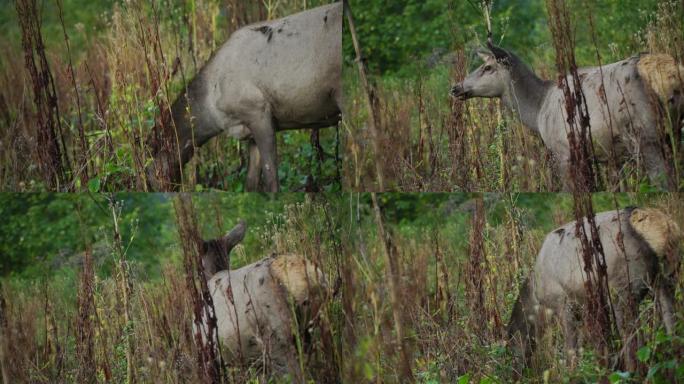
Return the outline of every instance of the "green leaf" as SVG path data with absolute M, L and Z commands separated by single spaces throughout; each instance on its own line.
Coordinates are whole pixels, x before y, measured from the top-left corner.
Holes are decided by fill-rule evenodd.
M 648 379 L 652 379 L 657 373 L 659 369 L 660 368 L 658 364 L 657 364 L 653 366 L 648 370 L 646 378 Z
M 642 346 L 636 353 L 637 357 L 640 362 L 644 362 L 648 361 L 649 358 L 651 353 L 651 350 L 649 346 Z
M 610 382 L 613 383 L 619 383 L 623 380 L 628 380 L 630 377 L 630 372 L 617 371 L 617 372 L 612 373 L 609 377 Z
M 656 333 L 656 337 L 655 340 L 657 345 L 661 344 L 670 340 L 670 336 L 669 336 L 661 329 Z
M 101 186 L 101 182 L 99 178 L 97 176 L 96 178 L 90 179 L 88 182 L 88 189 L 91 193 L 95 193 L 99 192 Z
M 662 363 L 663 368 L 668 369 L 675 369 L 677 366 L 677 360 L 675 359 L 671 359 L 666 361 Z
M 458 378 L 457 384 L 468 384 L 470 380 L 470 375 L 468 374 L 466 374 Z
M 121 168 L 113 162 L 106 162 L 104 166 L 105 171 L 108 175 L 112 175 L 117 173 L 121 171 Z

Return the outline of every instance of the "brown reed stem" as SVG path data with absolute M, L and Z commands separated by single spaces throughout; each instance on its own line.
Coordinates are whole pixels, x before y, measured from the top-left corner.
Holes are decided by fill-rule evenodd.
M 400 362 L 399 371 L 401 376 L 400 379 L 403 382 L 415 382 L 411 366 L 411 360 L 409 354 L 409 349 L 405 339 L 405 333 L 398 289 L 399 266 L 397 260 L 391 253 L 388 243 L 388 238 L 383 223 L 382 215 L 377 200 L 376 192 L 372 192 L 371 196 L 374 214 L 378 232 L 378 236 L 382 244 L 381 248 L 383 256 L 385 262 L 386 278 L 390 294 L 390 301 L 393 315 L 394 325 L 396 336 L 396 343 L 399 350 L 400 358 Z
M 76 377 L 77 382 L 82 383 L 97 383 L 97 375 L 94 354 L 94 339 L 95 333 L 93 321 L 93 314 L 95 310 L 94 295 L 94 274 L 92 258 L 92 250 L 90 246 L 87 246 L 84 253 L 83 260 L 83 269 L 81 272 L 81 280 L 79 285 L 77 301 L 78 303 L 76 350 L 79 365 Z
M 60 116 L 54 80 L 46 55 L 41 30 L 41 20 L 35 0 L 16 0 L 16 8 L 22 35 L 22 43 L 24 54 L 25 67 L 31 78 L 33 87 L 32 88 L 37 120 L 35 139 L 36 137 L 35 150 L 36 160 L 43 176 L 43 180 L 52 191 L 66 187 L 66 168 L 69 163 L 64 137 L 61 129 Z
M 194 340 L 199 349 L 196 362 L 202 378 L 206 383 L 222 383 L 223 371 L 223 363 L 218 342 L 217 318 L 211 295 L 205 278 L 200 256 L 202 241 L 191 195 L 186 193 L 182 193 L 177 195 L 174 201 L 179 233 L 183 252 L 183 262 L 187 287 L 192 299 L 194 319 Z
M 6 355 L 7 351 L 7 347 L 6 343 L 8 339 L 8 333 L 9 331 L 6 311 L 7 311 L 6 301 L 5 301 L 3 285 L 0 283 L 0 372 L 2 376 L 3 383 L 10 383 L 9 376 L 9 370 L 7 366 L 7 359 Z
M 130 302 L 131 288 L 129 276 L 128 264 L 126 258 L 126 253 L 124 249 L 119 224 L 119 220 L 121 216 L 122 203 L 115 201 L 114 195 L 109 195 L 108 200 L 113 222 L 113 252 L 118 262 L 117 269 L 119 288 L 123 298 L 124 314 L 124 337 L 125 341 L 127 366 L 126 375 L 127 383 L 136 383 L 134 367 L 134 351 L 133 340 L 131 336 L 133 324 L 130 310 L 131 306 Z
M 79 163 L 75 165 L 78 167 L 77 172 L 78 175 L 72 175 L 72 178 L 80 177 L 81 185 L 82 187 L 86 187 L 89 179 L 89 171 L 88 166 L 90 157 L 87 139 L 85 133 L 82 116 L 81 105 L 81 101 L 78 87 L 76 81 L 76 75 L 73 64 L 70 44 L 68 35 L 66 31 L 63 12 L 63 0 L 57 0 L 58 13 L 63 32 L 64 40 L 67 51 L 67 56 L 71 81 L 74 92 L 76 104 L 78 120 L 78 136 L 80 143 L 80 152 Z M 73 157 L 75 161 L 77 157 L 75 153 Z M 71 182 L 75 182 L 75 180 L 71 180 Z
M 380 191 L 384 191 L 385 187 L 382 166 L 379 157 L 381 155 L 380 146 L 377 128 L 378 114 L 376 110 L 374 101 L 375 97 L 374 87 L 370 83 L 367 76 L 367 72 L 362 52 L 356 31 L 353 15 L 348 0 L 343 0 L 344 13 L 346 14 L 350 32 L 356 56 L 356 61 L 361 81 L 365 92 L 364 93 L 369 115 L 368 122 L 368 129 L 371 134 L 373 143 L 375 169 L 378 187 Z
M 485 227 L 485 222 L 484 201 L 481 195 L 475 199 L 475 208 L 471 224 L 471 230 L 469 240 L 469 258 L 467 270 L 467 285 L 466 294 L 471 314 L 471 327 L 481 333 L 485 330 L 488 323 L 485 306 L 485 277 L 483 271 L 486 260 L 483 234 Z

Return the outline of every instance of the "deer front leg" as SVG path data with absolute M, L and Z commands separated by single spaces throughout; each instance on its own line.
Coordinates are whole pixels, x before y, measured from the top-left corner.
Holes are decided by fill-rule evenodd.
M 260 162 L 261 158 L 259 150 L 254 140 L 249 140 L 248 144 L 249 154 L 248 167 L 246 185 L 246 191 L 252 192 L 258 190 L 261 174 L 261 166 Z

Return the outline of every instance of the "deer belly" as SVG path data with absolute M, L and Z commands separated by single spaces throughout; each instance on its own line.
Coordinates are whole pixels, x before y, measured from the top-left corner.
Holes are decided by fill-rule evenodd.
M 593 149 L 594 153 L 601 162 L 609 160 L 613 155 L 616 159 L 624 155 L 626 148 L 622 136 L 617 129 L 610 129 L 610 127 L 604 126 L 599 126 L 591 129 Z
M 252 135 L 251 131 L 244 125 L 241 124 L 239 125 L 230 126 L 227 130 L 227 134 L 232 137 L 239 140 L 244 140 L 251 139 Z

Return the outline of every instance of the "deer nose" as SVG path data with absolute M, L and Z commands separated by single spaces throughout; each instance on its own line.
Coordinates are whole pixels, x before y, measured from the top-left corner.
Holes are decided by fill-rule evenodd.
M 451 88 L 450 95 L 455 98 L 463 101 L 471 97 L 471 93 L 470 91 L 466 91 L 464 88 L 461 84 L 457 84 Z

